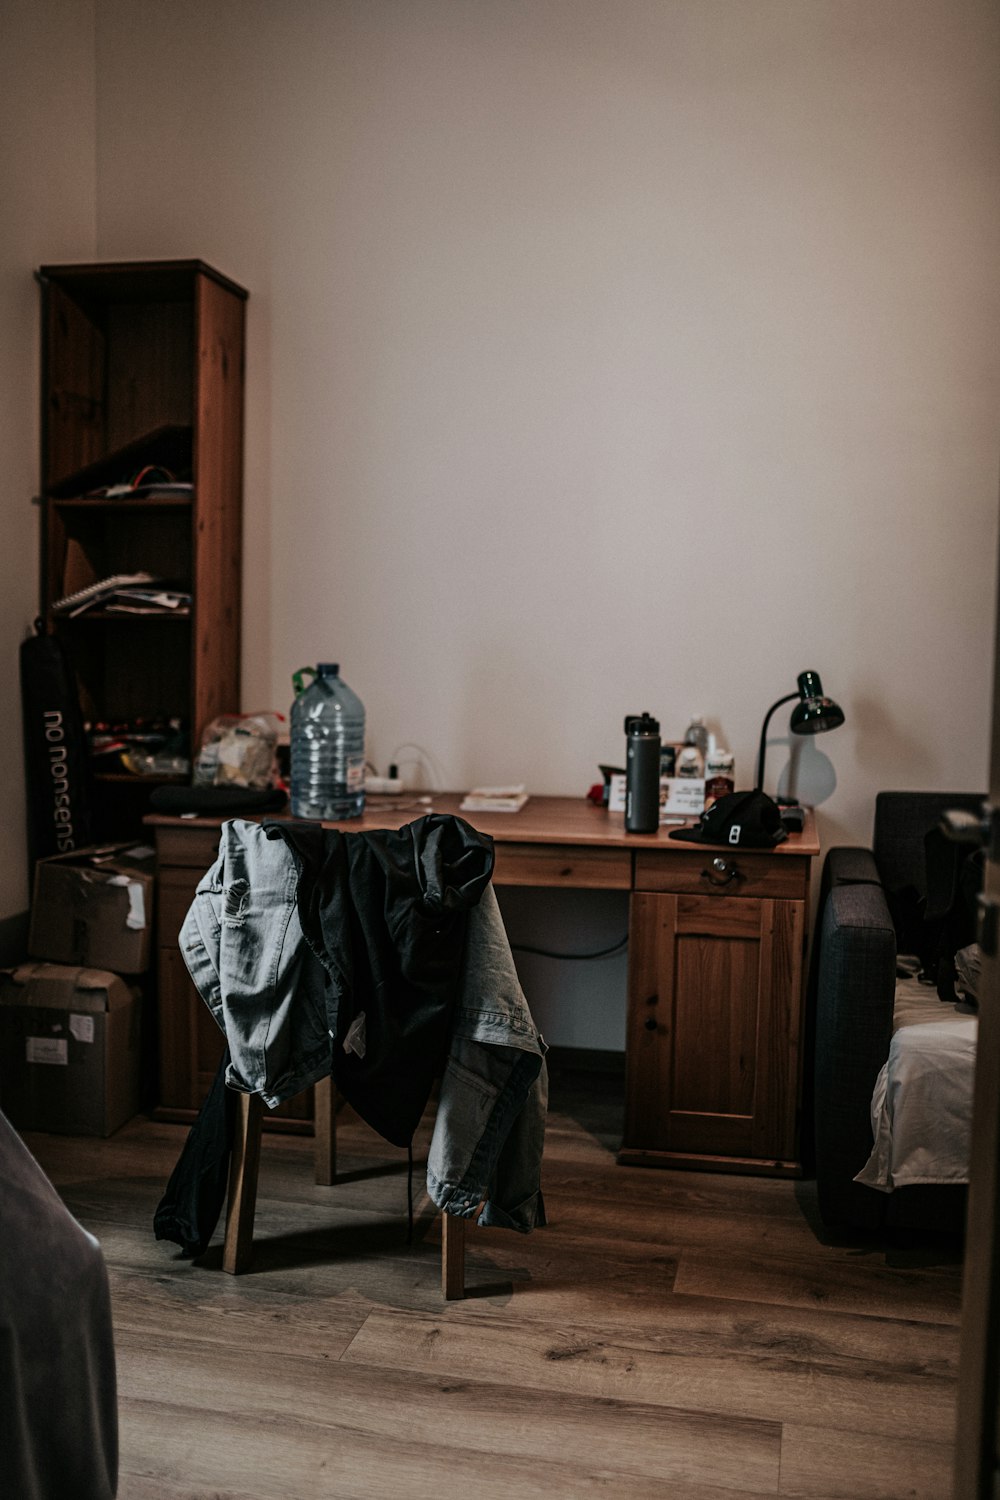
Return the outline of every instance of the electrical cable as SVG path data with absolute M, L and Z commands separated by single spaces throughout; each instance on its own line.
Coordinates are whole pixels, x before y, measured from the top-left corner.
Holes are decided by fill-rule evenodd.
M 410 765 L 415 764 L 415 757 L 401 757 L 400 752 L 404 750 L 417 751 L 420 758 L 416 763 L 424 766 L 429 773 L 432 783 L 431 790 L 439 791 L 447 784 L 441 764 L 433 754 L 424 747 L 414 742 L 405 742 L 395 748 L 389 759 L 390 764 L 395 764 L 398 768 L 400 764 Z
M 175 476 L 172 471 L 160 465 L 148 464 L 140 469 L 129 482 L 131 488 L 137 488 L 144 482 L 148 483 L 156 481 L 169 483 L 175 481 Z
M 540 956 L 552 959 L 570 961 L 585 961 L 597 959 L 609 956 L 624 950 L 629 942 L 627 934 L 613 945 L 607 948 L 589 953 L 562 953 L 526 944 L 511 942 L 510 946 L 512 950 Z

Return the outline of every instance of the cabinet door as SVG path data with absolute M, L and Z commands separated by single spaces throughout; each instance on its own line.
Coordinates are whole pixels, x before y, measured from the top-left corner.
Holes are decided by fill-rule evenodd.
M 776 1169 L 794 1169 L 799 1066 L 804 902 L 740 897 L 635 893 L 631 905 L 625 1152 L 663 1154 L 691 1159 L 689 1165 L 770 1165 Z
M 158 988 L 160 1106 L 173 1110 L 197 1111 L 209 1086 L 223 1051 L 223 1040 L 219 1030 L 191 981 L 179 949 L 175 947 L 161 947 L 159 951 Z M 202 1012 L 214 1034 L 205 1038 Z M 211 1055 L 214 1042 L 214 1061 Z

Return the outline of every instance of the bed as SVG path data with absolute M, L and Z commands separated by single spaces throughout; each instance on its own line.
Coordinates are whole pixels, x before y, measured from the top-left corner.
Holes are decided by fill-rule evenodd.
M 826 1226 L 876 1232 L 894 1229 L 963 1231 L 966 1206 L 965 1163 L 976 1019 L 942 1003 L 933 988 L 904 983 L 897 1010 L 898 954 L 913 951 L 897 930 L 902 896 L 925 896 L 925 836 L 948 808 L 980 813 L 984 796 L 970 793 L 884 792 L 877 797 L 872 845 L 830 848 L 824 861 L 810 969 L 806 1054 L 810 1061 L 803 1097 L 803 1140 L 816 1180 L 819 1211 Z
M 908 1187 L 967 1183 L 978 1019 L 974 1006 L 966 1002 L 949 1005 L 941 1002 L 935 989 L 910 975 L 897 979 L 893 1017 L 893 1031 L 887 1059 L 877 1076 L 871 1102 L 872 1152 L 854 1180 L 884 1194 Z

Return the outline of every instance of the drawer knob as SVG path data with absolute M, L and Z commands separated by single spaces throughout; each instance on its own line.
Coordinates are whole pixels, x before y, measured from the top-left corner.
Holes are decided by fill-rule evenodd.
M 650 1017 L 645 1020 L 644 1026 L 647 1031 L 655 1031 L 657 1028 L 657 1022 L 654 1017 Z
M 740 878 L 740 871 L 734 864 L 730 864 L 722 856 L 717 856 L 712 860 L 711 865 L 703 869 L 701 873 L 701 879 L 713 888 L 724 889 Z

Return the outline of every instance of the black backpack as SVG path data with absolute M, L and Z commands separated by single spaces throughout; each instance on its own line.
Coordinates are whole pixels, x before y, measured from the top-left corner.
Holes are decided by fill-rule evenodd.
M 77 849 L 91 842 L 93 795 L 93 779 L 74 673 L 65 649 L 56 637 L 45 633 L 42 620 L 35 620 L 35 634 L 20 644 L 20 674 L 23 714 L 24 761 L 28 814 L 28 847 L 32 870 L 36 860 Z
M 924 838 L 927 892 L 923 915 L 919 953 L 924 978 L 935 985 L 942 1001 L 953 1003 L 957 1000 L 955 954 L 977 940 L 978 899 L 983 887 L 985 868 L 985 850 L 981 847 L 972 848 L 947 837 L 939 827 L 932 827 Z

